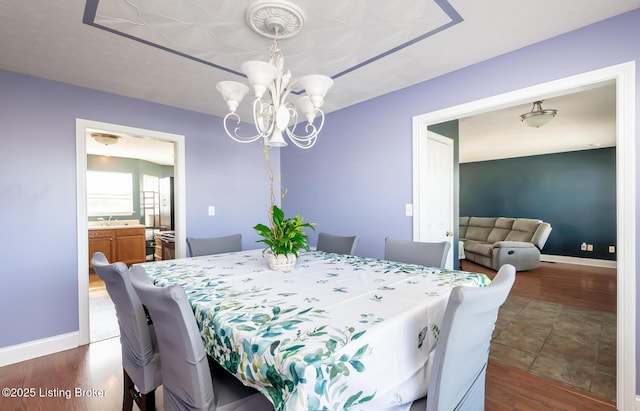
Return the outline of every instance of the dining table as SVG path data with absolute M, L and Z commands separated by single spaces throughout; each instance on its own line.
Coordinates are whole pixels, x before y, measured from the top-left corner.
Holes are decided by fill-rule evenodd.
M 141 263 L 156 286 L 181 285 L 187 293 L 207 354 L 244 383 L 259 390 L 273 403 L 275 410 L 406 410 L 414 400 L 426 395 L 430 367 L 450 292 L 456 286 L 485 287 L 491 280 L 484 274 L 401 263 L 372 258 L 315 251 L 300 251 L 295 268 L 289 272 L 272 271 L 268 266 L 262 249 Z

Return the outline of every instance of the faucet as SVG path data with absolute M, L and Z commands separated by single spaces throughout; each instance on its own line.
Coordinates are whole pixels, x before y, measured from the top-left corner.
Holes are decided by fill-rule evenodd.
M 107 226 L 111 226 L 112 220 L 112 216 L 110 216 L 109 215 L 108 220 L 104 220 L 106 219 L 102 217 L 100 217 L 96 220 L 101 221 L 102 221 L 103 225 Z

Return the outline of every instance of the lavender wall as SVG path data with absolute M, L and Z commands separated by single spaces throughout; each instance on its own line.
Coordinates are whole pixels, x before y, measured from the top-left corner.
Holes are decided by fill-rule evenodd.
M 251 228 L 257 221 L 266 221 L 269 198 L 266 162 L 259 145 L 244 145 L 233 142 L 225 135 L 219 118 L 0 70 L 0 205 L 0 214 L 3 218 L 1 255 L 2 259 L 0 297 L 0 348 L 78 330 L 76 179 L 76 142 L 75 119 L 79 118 L 185 135 L 187 235 L 200 236 L 242 232 L 245 248 L 258 248 L 257 237 Z M 207 216 L 207 205 L 216 205 L 216 217 Z M 279 153 L 274 153 L 277 167 L 279 163 Z
M 573 75 L 634 60 L 640 60 L 640 9 L 622 15 L 587 27 L 498 57 L 449 74 L 330 114 L 326 120 L 326 125 L 314 149 L 304 152 L 297 150 L 285 150 L 282 154 L 282 168 L 288 193 L 283 202 L 286 211 L 304 214 L 309 220 L 319 222 L 319 229 L 339 233 L 358 233 L 361 237 L 358 255 L 382 257 L 384 237 L 390 235 L 408 239 L 412 236 L 411 220 L 404 216 L 404 204 L 412 202 L 412 170 L 411 166 L 412 130 L 412 116 L 422 114 Z M 636 119 L 640 108 L 640 82 L 638 78 L 636 88 Z

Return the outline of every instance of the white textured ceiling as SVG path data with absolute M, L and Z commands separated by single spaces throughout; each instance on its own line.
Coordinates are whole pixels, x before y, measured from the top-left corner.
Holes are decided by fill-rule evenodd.
M 0 0 L 0 69 L 13 71 L 223 117 L 227 110 L 214 85 L 221 80 L 242 80 L 236 73 L 241 62 L 250 59 L 267 59 L 268 40 L 250 31 L 244 20 L 244 10 L 253 0 L 60 0 Z M 318 72 L 333 77 L 335 82 L 326 99 L 325 110 L 329 112 L 412 85 L 639 7 L 638 0 L 539 0 L 535 2 L 456 0 L 357 0 L 294 0 L 306 13 L 306 25 L 297 37 L 280 41 L 286 65 L 296 76 Z M 247 108 L 239 111 L 246 120 Z
M 542 105 L 543 109 L 554 109 L 559 112 L 550 122 L 540 128 L 528 127 L 520 121 L 520 115 L 532 110 L 532 104 L 519 105 L 471 117 L 459 119 L 460 146 L 459 159 L 461 163 L 543 154 L 611 147 L 616 146 L 616 87 L 613 81 L 596 85 L 592 88 L 575 93 L 545 99 Z
M 149 138 L 143 135 L 135 135 L 118 132 L 113 132 L 112 130 L 92 129 L 88 129 L 86 137 L 86 148 L 87 154 L 115 157 L 133 158 L 140 159 L 162 165 L 175 165 L 175 148 L 173 143 L 161 140 Z M 93 133 L 101 133 L 114 135 L 120 137 L 116 143 L 107 145 L 101 143 L 95 140 L 92 136 Z

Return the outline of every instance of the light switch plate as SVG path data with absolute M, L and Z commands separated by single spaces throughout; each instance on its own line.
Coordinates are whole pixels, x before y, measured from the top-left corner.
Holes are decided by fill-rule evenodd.
M 411 204 L 406 204 L 405 207 L 405 215 L 408 216 L 413 216 L 413 205 Z
M 208 215 L 210 216 L 214 216 L 215 214 L 215 206 L 208 206 Z

